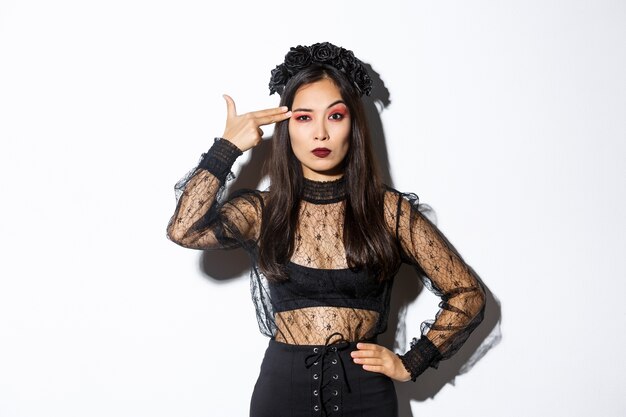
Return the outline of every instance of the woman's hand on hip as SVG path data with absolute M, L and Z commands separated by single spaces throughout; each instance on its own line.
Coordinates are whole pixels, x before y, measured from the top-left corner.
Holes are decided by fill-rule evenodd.
M 238 115 L 236 109 L 234 100 L 229 96 L 225 94 L 223 96 L 226 102 L 227 108 L 227 117 L 225 130 L 222 138 L 229 140 L 243 152 L 257 145 L 261 142 L 263 133 L 261 126 L 279 122 L 287 119 L 292 115 L 286 106 L 256 111 Z
M 407 381 L 411 379 L 410 373 L 407 371 L 399 357 L 392 351 L 380 345 L 371 343 L 357 343 L 357 350 L 351 352 L 351 356 L 356 364 L 362 365 L 364 370 L 368 371 L 381 373 L 395 380 L 403 382 Z

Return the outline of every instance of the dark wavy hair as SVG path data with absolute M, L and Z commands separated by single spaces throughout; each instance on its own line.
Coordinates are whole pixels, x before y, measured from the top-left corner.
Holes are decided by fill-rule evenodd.
M 385 188 L 371 149 L 369 130 L 362 101 L 358 91 L 342 72 L 331 66 L 314 64 L 302 70 L 289 79 L 281 96 L 280 105 L 291 108 L 297 91 L 300 87 L 326 78 L 331 80 L 339 89 L 351 116 L 351 133 L 349 149 L 343 163 L 347 196 L 345 204 L 343 239 L 348 265 L 351 269 L 365 269 L 382 281 L 392 276 L 399 262 L 398 249 L 386 226 L 384 216 L 384 196 Z M 269 194 L 263 213 L 259 247 L 259 268 L 271 282 L 287 280 L 285 265 L 290 259 L 295 248 L 294 239 L 298 220 L 300 200 L 303 184 L 303 176 L 301 164 L 292 151 L 288 127 L 289 119 L 276 124 L 273 136 L 271 157 L 265 167 L 271 183 Z

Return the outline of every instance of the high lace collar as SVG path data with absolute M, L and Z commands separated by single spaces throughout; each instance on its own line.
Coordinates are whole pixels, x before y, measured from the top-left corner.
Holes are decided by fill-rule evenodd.
M 345 176 L 338 179 L 330 181 L 317 181 L 303 178 L 303 184 L 302 199 L 309 202 L 319 204 L 327 204 L 337 202 L 343 200 L 346 196 L 346 185 Z

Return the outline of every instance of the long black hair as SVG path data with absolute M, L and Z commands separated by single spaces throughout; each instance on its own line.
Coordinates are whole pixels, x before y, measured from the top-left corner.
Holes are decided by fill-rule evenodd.
M 344 218 L 343 239 L 348 266 L 353 269 L 366 268 L 376 274 L 380 280 L 388 279 L 394 273 L 399 261 L 398 249 L 386 226 L 384 216 L 384 196 L 385 190 L 371 147 L 369 130 L 362 101 L 356 89 L 341 71 L 329 65 L 312 65 L 296 73 L 287 83 L 281 97 L 280 105 L 291 108 L 297 91 L 302 86 L 324 79 L 330 79 L 338 88 L 351 116 L 351 128 L 349 150 L 343 162 L 345 182 L 347 193 Z M 281 281 L 287 279 L 284 266 L 290 259 L 294 250 L 294 237 L 298 221 L 300 197 L 303 184 L 302 165 L 292 151 L 288 127 L 289 119 L 276 124 L 272 140 L 272 153 L 265 167 L 271 184 L 263 215 L 259 246 L 259 267 L 270 281 Z

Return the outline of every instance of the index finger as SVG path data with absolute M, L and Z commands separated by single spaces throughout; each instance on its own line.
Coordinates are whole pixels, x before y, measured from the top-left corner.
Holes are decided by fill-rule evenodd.
M 291 111 L 287 111 L 289 112 L 263 116 L 265 117 L 259 117 L 256 119 L 258 124 L 261 125 L 266 125 L 279 122 L 287 119 L 291 117 L 292 113 Z
M 250 113 L 253 116 L 258 118 L 263 117 L 282 114 L 287 112 L 289 107 L 285 106 L 280 106 L 282 107 L 271 108 L 262 110 L 254 111 Z

